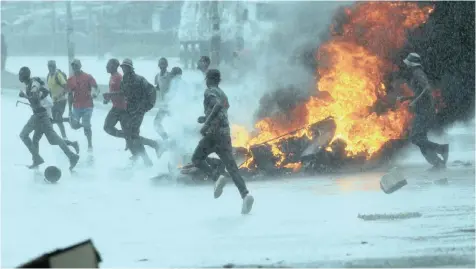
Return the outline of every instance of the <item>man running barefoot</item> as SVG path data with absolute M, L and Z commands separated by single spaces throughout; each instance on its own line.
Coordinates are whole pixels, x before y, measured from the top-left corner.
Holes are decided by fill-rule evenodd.
M 66 90 L 67 78 L 63 72 L 57 68 L 56 63 L 53 59 L 48 62 L 48 69 L 47 82 L 54 104 L 52 108 L 52 114 L 54 122 L 59 128 L 63 139 L 67 139 L 64 123 L 65 121 L 67 122 L 70 120 L 67 118 L 63 118 L 67 102 L 67 94 Z
M 93 98 L 97 97 L 99 93 L 99 89 L 95 80 L 91 75 L 82 71 L 82 66 L 79 60 L 75 59 L 71 64 L 74 74 L 67 80 L 67 88 L 73 95 L 73 99 L 72 104 L 73 108 L 70 112 L 71 116 L 70 119 L 71 127 L 74 129 L 78 129 L 82 127 L 88 143 L 88 150 L 92 151 L 93 147 L 92 142 L 92 132 L 91 121 L 93 110 Z

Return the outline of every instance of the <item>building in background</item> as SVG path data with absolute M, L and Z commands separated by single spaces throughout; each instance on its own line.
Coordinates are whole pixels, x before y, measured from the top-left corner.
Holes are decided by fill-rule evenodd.
M 178 54 L 178 44 L 177 35 L 180 19 L 180 10 L 183 3 L 179 1 L 156 1 L 146 2 L 126 1 L 114 2 L 72 1 L 73 26 L 74 30 L 73 40 L 76 45 L 76 53 L 80 55 L 95 55 L 107 53 L 118 55 L 139 56 L 140 53 L 155 56 L 166 54 L 169 49 L 173 53 Z M 66 55 L 65 41 L 66 31 L 66 7 L 64 2 L 48 1 L 23 2 L 19 1 L 2 1 L 1 5 L 2 19 L 10 24 L 8 28 L 2 27 L 2 33 L 6 34 L 11 48 L 10 55 Z M 46 42 L 33 42 L 39 38 Z

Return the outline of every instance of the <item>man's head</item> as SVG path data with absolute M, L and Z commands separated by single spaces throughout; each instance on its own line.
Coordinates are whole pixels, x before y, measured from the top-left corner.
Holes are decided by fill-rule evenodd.
M 56 62 L 53 60 L 49 60 L 47 64 L 49 72 L 50 73 L 52 74 L 55 73 L 56 69 Z
M 124 76 L 125 75 L 130 74 L 134 71 L 133 63 L 131 59 L 125 58 L 127 59 L 124 59 L 121 65 L 120 65 L 123 71 Z
M 27 67 L 21 67 L 19 71 L 18 77 L 19 75 L 19 81 L 22 83 L 28 83 L 30 79 L 31 73 L 30 69 Z
M 171 76 L 174 77 L 178 77 L 182 75 L 182 69 L 179 67 L 173 67 L 171 71 Z
M 407 67 L 411 68 L 413 67 L 417 67 L 421 66 L 421 58 L 419 54 L 412 52 L 414 53 L 409 53 L 408 55 L 403 61 Z
M 168 62 L 166 58 L 163 57 L 159 59 L 158 66 L 161 70 L 166 70 L 168 66 Z
M 211 69 L 207 71 L 206 76 L 206 83 L 207 87 L 218 86 L 221 80 L 221 75 L 219 70 L 215 69 Z
M 107 73 L 111 74 L 116 73 L 117 73 L 117 70 L 120 64 L 118 60 L 114 58 L 112 58 L 107 62 L 106 69 Z
M 203 72 L 205 72 L 208 68 L 210 64 L 210 58 L 207 56 L 202 56 L 198 62 L 197 66 L 199 67 L 197 68 Z
M 81 60 L 75 59 L 71 62 L 71 66 L 74 73 L 78 73 L 82 70 L 81 69 L 82 66 L 80 61 Z

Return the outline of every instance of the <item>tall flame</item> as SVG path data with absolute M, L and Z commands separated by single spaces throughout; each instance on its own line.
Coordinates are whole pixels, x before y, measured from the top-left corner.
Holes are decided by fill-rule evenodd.
M 286 135 L 290 131 L 311 125 L 332 115 L 336 123 L 336 134 L 334 138 L 346 141 L 346 151 L 348 156 L 363 154 L 368 158 L 372 157 L 388 140 L 401 138 L 409 124 L 412 116 L 405 107 L 399 104 L 395 110 L 378 115 L 370 110 L 379 98 L 387 95 L 383 81 L 385 76 L 397 68 L 388 59 L 394 51 L 400 49 L 405 43 L 407 30 L 413 29 L 425 23 L 434 7 L 419 7 L 417 3 L 407 2 L 360 2 L 345 10 L 348 19 L 339 32 L 332 27 L 332 38 L 320 46 L 317 53 L 319 64 L 317 72 L 319 80 L 316 84 L 317 93 L 306 103 L 298 107 L 287 116 L 293 120 L 283 120 L 277 117 L 263 119 L 256 124 L 257 134 L 251 138 L 243 134 L 243 129 L 232 128 L 235 136 L 234 144 L 249 147 L 278 137 L 271 144 L 273 154 L 278 157 L 277 167 L 282 166 L 284 155 L 277 146 L 278 141 L 293 136 L 310 136 L 305 128 L 299 132 Z M 247 167 L 252 163 L 249 158 L 243 166 Z M 298 167 L 293 164 L 288 164 L 287 167 Z

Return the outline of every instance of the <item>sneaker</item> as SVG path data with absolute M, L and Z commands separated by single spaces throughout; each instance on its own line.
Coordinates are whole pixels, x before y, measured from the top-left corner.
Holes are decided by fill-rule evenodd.
M 449 144 L 446 144 L 442 145 L 441 149 L 441 153 L 440 153 L 443 159 L 444 164 L 446 164 L 449 156 Z
M 251 211 L 254 201 L 254 197 L 248 194 L 243 199 L 242 209 L 241 213 L 243 214 L 247 214 Z
M 446 166 L 444 162 L 440 160 L 437 164 L 432 166 L 432 167 L 426 170 L 429 172 L 439 172 L 446 169 Z
M 77 141 L 73 141 L 75 142 L 72 142 L 71 146 L 72 146 L 76 153 L 77 154 L 79 154 L 80 149 L 79 147 L 79 143 Z
M 79 160 L 79 155 L 75 154 L 73 155 L 69 158 L 70 162 L 70 165 L 69 169 L 71 170 L 75 169 L 74 168 L 77 164 Z
M 35 159 L 34 159 L 32 164 L 26 167 L 30 168 L 28 169 L 33 169 L 38 168 L 38 166 L 44 163 L 44 160 L 40 157 Z
M 214 198 L 216 199 L 220 197 L 222 195 L 224 187 L 225 187 L 226 183 L 226 178 L 222 176 L 223 177 L 219 177 L 217 181 L 216 179 L 214 190 Z

